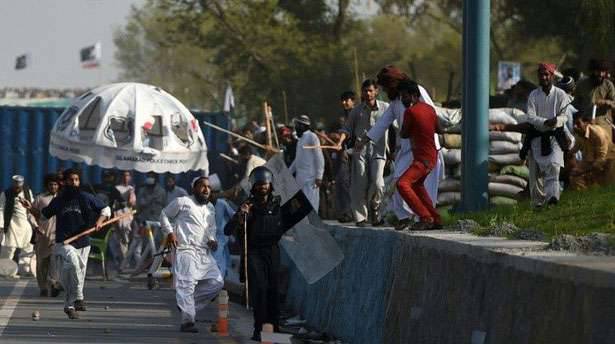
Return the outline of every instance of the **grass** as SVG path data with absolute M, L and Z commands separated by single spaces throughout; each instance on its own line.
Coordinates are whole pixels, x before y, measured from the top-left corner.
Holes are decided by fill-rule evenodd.
M 570 191 L 562 193 L 559 205 L 536 210 L 530 206 L 529 200 L 522 201 L 517 206 L 504 206 L 474 213 L 455 213 L 444 216 L 445 224 L 452 224 L 461 219 L 470 219 L 474 220 L 484 227 L 492 227 L 499 223 L 511 223 L 521 228 L 537 230 L 544 233 L 548 239 L 561 234 L 584 235 L 595 232 L 610 233 L 615 234 L 615 184 L 607 187 L 597 187 L 582 191 Z

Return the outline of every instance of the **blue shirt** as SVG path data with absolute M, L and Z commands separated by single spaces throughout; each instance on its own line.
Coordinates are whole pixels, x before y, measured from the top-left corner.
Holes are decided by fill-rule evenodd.
M 56 216 L 56 243 L 61 243 L 65 240 L 82 232 L 94 224 L 101 212 L 106 207 L 105 203 L 91 194 L 81 190 L 76 196 L 68 195 L 63 192 L 57 197 L 52 200 L 47 207 L 43 208 L 41 212 L 47 219 Z M 89 237 L 86 236 L 71 243 L 77 249 L 85 247 L 90 245 Z

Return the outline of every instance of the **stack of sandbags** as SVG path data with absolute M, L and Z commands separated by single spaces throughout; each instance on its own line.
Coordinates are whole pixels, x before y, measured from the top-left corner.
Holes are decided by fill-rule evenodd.
M 522 145 L 522 134 L 514 132 L 490 132 L 489 137 L 490 142 L 489 153 L 489 183 L 488 187 L 491 205 L 509 205 L 516 204 L 518 196 L 527 186 L 529 173 L 519 155 Z M 438 206 L 447 206 L 457 203 L 461 198 L 461 150 L 462 138 L 460 133 L 453 133 L 457 130 L 447 130 L 439 137 L 446 166 L 446 179 L 441 182 L 439 187 Z M 520 110 L 508 108 L 489 109 L 489 124 L 517 124 L 519 116 L 524 114 Z M 447 111 L 439 110 L 438 115 L 442 124 L 442 114 L 458 114 L 453 110 L 448 109 Z M 454 123 L 456 128 L 460 127 L 458 123 Z

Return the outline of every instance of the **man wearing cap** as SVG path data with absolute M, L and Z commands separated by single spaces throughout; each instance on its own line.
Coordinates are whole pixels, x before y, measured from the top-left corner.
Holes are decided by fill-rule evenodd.
M 294 174 L 298 184 L 316 212 L 318 212 L 319 206 L 319 189 L 321 185 L 324 172 L 324 157 L 320 145 L 320 141 L 315 133 L 311 131 L 311 123 L 310 119 L 306 114 L 294 119 L 295 129 L 299 138 L 296 149 L 296 154 L 295 159 L 289 168 L 290 172 Z
M 388 131 L 376 142 L 369 142 L 361 149 L 354 149 L 352 153 L 351 166 L 351 202 L 354 218 L 358 226 L 363 227 L 368 225 L 368 219 L 371 218 L 372 225 L 378 225 L 382 223 L 379 213 L 380 207 L 384 194 L 384 173 L 388 136 Z M 388 103 L 377 100 L 378 92 L 378 86 L 376 80 L 368 79 L 363 82 L 361 90 L 363 101 L 351 111 L 343 127 L 340 131 L 340 138 L 337 145 L 339 151 L 341 151 L 343 141 L 348 137 L 352 143 L 362 139 L 364 134 L 379 120 L 388 107 Z
M 20 249 L 19 260 L 19 273 L 31 273 L 30 268 L 30 264 L 33 254 L 33 247 L 31 243 L 33 229 L 29 219 L 29 215 L 27 209 L 22 204 L 21 200 L 33 201 L 33 196 L 28 186 L 24 184 L 24 177 L 20 175 L 16 175 L 12 177 L 12 187 L 4 191 L 0 196 L 0 227 L 3 233 L 2 244 L 0 252 L 0 259 L 13 259 L 17 249 Z M 10 273 L 10 277 L 16 277 L 17 270 Z
M 215 210 L 209 199 L 210 195 L 210 182 L 206 176 L 194 178 L 192 185 L 192 196 L 185 196 L 177 198 L 164 208 L 160 215 L 161 230 L 167 237 L 168 246 L 175 248 L 175 260 L 173 266 L 173 273 L 176 284 L 176 298 L 177 306 L 181 312 L 181 322 L 180 331 L 194 333 L 198 332 L 195 323 L 196 312 L 204 308 L 222 289 L 224 282 L 212 253 L 217 250 Z
M 559 178 L 560 170 L 564 165 L 564 150 L 568 149 L 563 136 L 566 124 L 573 108 L 570 106 L 569 97 L 563 90 L 553 85 L 554 76 L 556 69 L 555 64 L 545 63 L 539 63 L 537 73 L 540 87 L 532 91 L 528 99 L 527 114 L 519 121 L 528 123 L 535 129 L 533 134 L 526 137 L 530 142 L 529 153 L 527 157 L 530 173 L 530 194 L 532 204 L 536 207 L 540 207 L 546 203 L 553 205 L 558 203 L 560 196 L 560 187 Z
M 397 88 L 400 82 L 404 80 L 409 80 L 409 77 L 397 67 L 390 65 L 381 69 L 377 76 L 377 83 L 382 86 L 390 100 L 389 106 L 380 118 L 355 146 L 355 149 L 362 149 L 363 145 L 370 141 L 376 142 L 382 138 L 391 125 L 395 124 L 398 130 L 403 126 L 404 118 L 406 107 L 402 102 L 400 98 L 400 94 Z M 414 160 L 411 142 L 409 139 L 401 139 L 396 153 L 394 177 L 398 179 L 404 174 Z M 393 195 L 392 202 L 392 206 L 396 216 L 399 221 L 395 228 L 397 230 L 402 230 L 408 228 L 413 222 L 416 215 L 405 202 L 398 191 Z M 437 198 L 439 181 L 444 169 L 443 157 L 441 152 L 438 152 L 437 161 L 434 167 L 425 179 L 424 184 L 434 205 Z M 434 108 L 434 104 L 429 95 L 423 87 L 418 85 L 421 101 Z M 434 140 L 437 150 L 440 147 L 437 135 L 435 135 Z

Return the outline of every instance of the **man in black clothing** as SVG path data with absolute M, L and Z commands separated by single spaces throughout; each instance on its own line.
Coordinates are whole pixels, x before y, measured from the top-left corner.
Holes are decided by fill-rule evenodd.
M 273 188 L 273 176 L 270 170 L 263 166 L 254 169 L 250 175 L 250 181 L 252 185 L 250 198 L 241 205 L 239 209 L 224 229 L 225 235 L 233 234 L 242 242 L 244 237 L 244 220 L 247 230 L 247 264 L 249 292 L 251 304 L 254 312 L 254 331 L 253 340 L 260 341 L 260 334 L 263 324 L 268 323 L 274 325 L 274 330 L 278 331 L 279 301 L 278 283 L 280 266 L 280 252 L 278 243 L 284 233 L 292 227 L 312 210 L 308 200 L 300 191 L 300 198 L 293 198 L 282 206 L 280 197 L 272 194 Z

